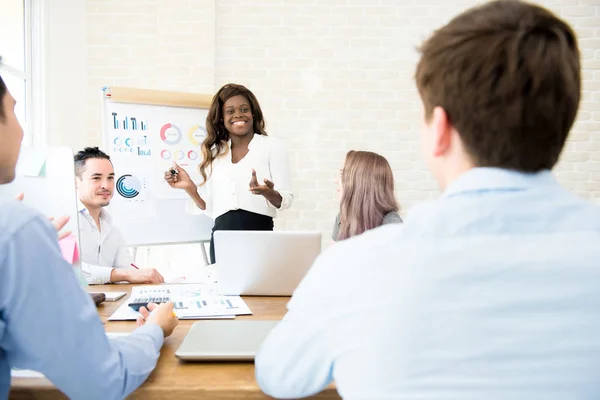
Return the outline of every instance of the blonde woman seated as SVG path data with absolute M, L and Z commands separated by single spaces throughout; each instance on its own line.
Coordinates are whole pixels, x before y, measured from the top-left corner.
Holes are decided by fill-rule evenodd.
M 366 231 L 385 224 L 402 223 L 402 219 L 398 213 L 399 207 L 394 195 L 394 180 L 392 170 L 387 160 L 382 156 L 372 152 L 351 150 L 347 153 L 338 188 L 341 196 L 340 212 L 336 218 L 332 235 L 333 241 L 339 241 L 361 234 Z

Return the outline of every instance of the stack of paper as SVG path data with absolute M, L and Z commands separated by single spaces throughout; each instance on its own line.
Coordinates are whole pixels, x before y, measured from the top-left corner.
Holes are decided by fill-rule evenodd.
M 123 320 L 136 320 L 140 314 L 127 305 L 131 303 L 140 303 L 156 301 L 165 302 L 174 302 L 174 310 L 179 319 L 201 319 L 224 318 L 233 318 L 237 315 L 251 315 L 251 311 L 240 296 L 224 296 L 215 294 L 214 290 L 202 285 L 192 284 L 183 284 L 179 285 L 139 286 L 133 288 L 131 295 L 109 318 L 110 321 Z

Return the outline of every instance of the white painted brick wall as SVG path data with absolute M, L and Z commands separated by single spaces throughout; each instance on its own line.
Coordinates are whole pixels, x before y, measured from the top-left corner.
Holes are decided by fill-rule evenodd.
M 101 145 L 101 105 L 100 90 L 105 85 L 114 85 L 166 90 L 213 93 L 215 74 L 215 2 L 211 0 L 87 0 L 87 56 L 88 70 L 87 129 L 85 133 L 89 138 L 89 145 Z M 189 246 L 181 245 L 146 249 L 140 248 L 137 255 L 141 265 L 156 267 L 165 272 L 173 265 L 189 265 L 201 259 L 199 245 Z
M 103 84 L 112 84 L 189 91 L 210 92 L 228 82 L 246 84 L 257 96 L 265 112 L 268 134 L 286 139 L 297 195 L 296 205 L 277 220 L 277 227 L 287 229 L 320 229 L 327 239 L 338 206 L 334 183 L 346 152 L 351 149 L 374 150 L 387 157 L 395 173 L 397 196 L 405 212 L 415 203 L 437 197 L 438 191 L 421 159 L 418 137 L 420 122 L 419 99 L 412 79 L 418 55 L 415 49 L 431 32 L 459 12 L 482 1 L 412 0 L 228 0 L 210 1 L 188 0 L 88 0 L 88 63 L 89 85 L 88 114 L 90 143 L 100 143 L 99 99 L 94 96 Z M 538 2 L 547 6 L 569 21 L 578 33 L 583 57 L 584 92 L 578 120 L 556 173 L 561 182 L 578 195 L 600 203 L 600 0 L 548 0 Z
M 348 149 L 367 149 L 379 152 L 388 158 L 395 172 L 397 196 L 404 210 L 421 201 L 436 197 L 439 192 L 421 160 L 418 138 L 420 120 L 419 99 L 412 79 L 417 58 L 415 48 L 434 29 L 462 10 L 480 2 L 472 1 L 449 2 L 441 0 L 409 1 L 385 1 L 351 0 L 331 2 L 285 1 L 271 7 L 269 1 L 222 0 L 217 3 L 217 85 L 232 81 L 246 84 L 256 93 L 264 109 L 270 134 L 285 138 L 291 151 L 295 182 L 300 182 L 295 212 L 282 215 L 277 225 L 290 229 L 318 226 L 328 232 L 337 207 L 333 181 Z M 570 22 L 578 33 L 583 57 L 584 98 L 578 120 L 557 172 L 559 179 L 580 196 L 600 202 L 600 183 L 594 173 L 600 169 L 600 120 L 600 1 L 551 0 L 540 3 L 549 7 Z M 262 56 L 247 57 L 245 49 L 261 49 Z M 269 71 L 263 78 L 252 72 L 261 69 Z M 324 212 L 330 215 L 323 219 L 316 217 Z M 313 179 L 322 185 L 309 185 Z
M 212 0 L 87 0 L 87 41 L 88 89 L 87 109 L 88 135 L 91 143 L 101 144 L 100 91 L 104 85 L 127 86 L 155 89 L 210 93 L 214 92 L 215 44 L 215 4 Z

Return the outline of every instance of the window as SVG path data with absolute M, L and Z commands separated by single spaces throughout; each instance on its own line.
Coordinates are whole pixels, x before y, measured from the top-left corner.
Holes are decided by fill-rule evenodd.
M 42 0 L 2 0 L 2 9 L 0 13 L 0 54 L 2 61 L 0 72 L 10 92 L 17 102 L 16 115 L 24 129 L 23 146 L 44 146 L 43 128 L 42 85 L 41 79 L 42 51 L 41 44 Z

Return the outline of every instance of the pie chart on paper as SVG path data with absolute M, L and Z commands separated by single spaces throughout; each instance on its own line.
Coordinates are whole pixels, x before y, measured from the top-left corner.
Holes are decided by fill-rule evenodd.
M 160 130 L 160 134 L 161 140 L 165 143 L 169 145 L 175 145 L 181 142 L 182 138 L 182 133 L 180 129 L 176 125 L 170 123 L 164 124 Z
M 203 142 L 206 137 L 207 133 L 205 129 L 199 125 L 194 125 L 188 132 L 188 137 L 191 143 L 196 146 L 200 146 Z
M 117 181 L 116 186 L 117 193 L 124 198 L 129 199 L 133 198 L 139 195 L 141 188 L 141 184 L 138 178 L 135 177 L 130 174 L 122 175 Z

